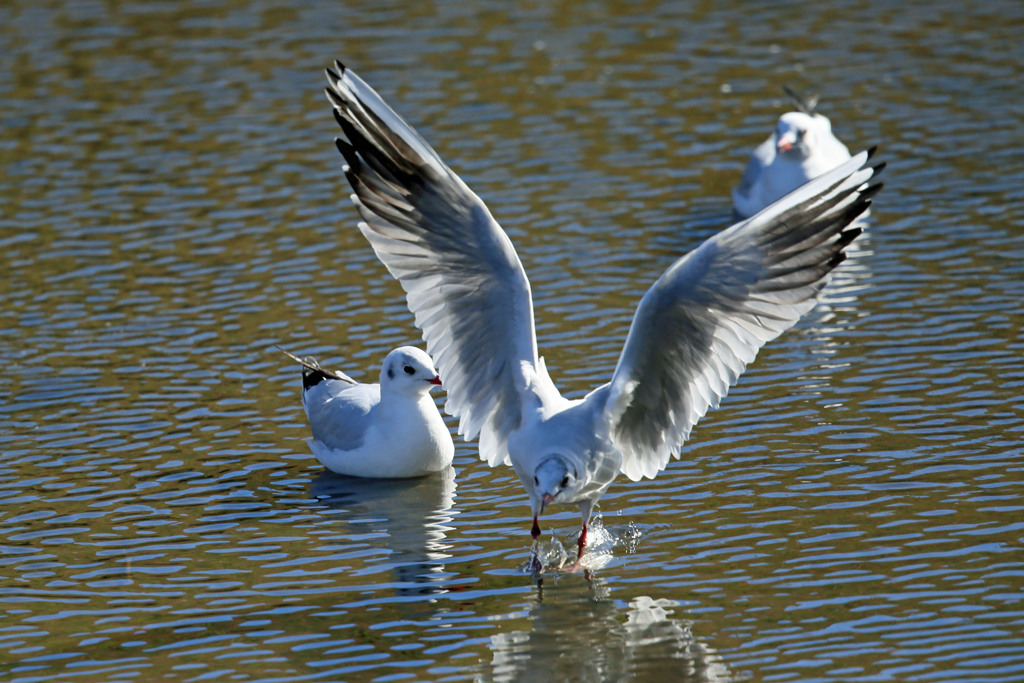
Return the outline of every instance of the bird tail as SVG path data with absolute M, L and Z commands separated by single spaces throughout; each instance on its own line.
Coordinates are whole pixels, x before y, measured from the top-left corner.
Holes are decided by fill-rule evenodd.
M 307 390 L 327 379 L 338 380 L 354 385 L 358 383 L 340 371 L 330 371 L 322 368 L 316 359 L 312 357 L 300 358 L 284 349 L 279 346 L 275 346 L 286 355 L 303 366 L 303 391 Z

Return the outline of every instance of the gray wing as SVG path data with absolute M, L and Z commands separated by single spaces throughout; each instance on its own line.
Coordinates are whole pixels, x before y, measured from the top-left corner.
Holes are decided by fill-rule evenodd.
M 764 343 L 780 335 L 815 305 L 815 299 L 832 269 L 844 259 L 843 250 L 861 231 L 847 226 L 867 208 L 881 184 L 869 182 L 885 165 L 868 163 L 872 152 L 862 152 L 845 164 L 803 186 L 757 214 L 708 239 L 698 248 L 674 263 L 642 298 L 611 382 L 595 392 L 595 401 L 604 401 L 604 415 L 611 439 L 623 454 L 622 472 L 632 480 L 655 476 L 684 443 L 695 423 L 725 395 Z
M 413 129 L 353 72 L 336 62 L 336 71 L 329 69 L 327 94 L 346 139 L 336 141 L 347 163 L 345 173 L 355 193 L 352 198 L 363 219 L 359 227 L 391 274 L 401 282 L 417 326 L 422 330 L 429 354 L 434 358 L 447 391 L 446 411 L 460 418 L 459 433 L 470 439 L 481 433 L 481 457 L 493 465 L 507 458 L 506 437 L 520 422 L 525 393 L 540 382 L 547 390 L 555 390 L 538 362 L 530 288 L 524 271 L 509 239 L 480 200 Z
M 303 391 L 303 404 L 309 420 L 313 437 L 330 448 L 341 450 L 353 450 L 362 446 L 371 421 L 371 415 L 380 402 L 380 389 L 378 384 L 350 384 L 342 380 L 326 379 Z

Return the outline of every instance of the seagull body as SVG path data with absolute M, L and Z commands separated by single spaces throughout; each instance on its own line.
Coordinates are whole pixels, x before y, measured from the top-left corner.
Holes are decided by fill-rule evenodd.
M 817 97 L 808 101 L 787 87 L 786 91 L 794 101 L 798 111 L 788 112 L 781 116 L 772 135 L 753 151 L 739 185 L 733 191 L 734 216 L 740 219 L 750 217 L 807 182 L 849 160 L 851 156 L 846 146 L 833 135 L 829 119 L 816 111 Z
M 491 465 L 511 462 L 531 499 L 535 539 L 539 535 L 538 516 L 551 504 L 576 504 L 581 512 L 580 557 L 592 508 L 620 472 L 633 481 L 657 475 L 679 451 L 696 421 L 721 400 L 763 344 L 779 335 L 815 305 L 815 297 L 859 230 L 846 226 L 865 209 L 880 185 L 869 182 L 879 169 L 865 152 L 748 220 L 722 231 L 670 266 L 641 300 L 612 379 L 579 400 L 567 400 L 556 389 L 537 350 L 530 285 L 512 243 L 482 202 L 413 129 L 352 71 L 336 62 L 326 91 L 345 138 L 336 140 L 362 221 L 358 226 L 386 267 L 405 289 L 408 304 L 446 381 L 446 411 L 459 418 L 459 432 L 468 440 L 480 435 L 480 456 Z
M 442 383 L 428 355 L 416 347 L 399 347 L 387 355 L 382 366 L 380 384 L 358 383 L 343 373 L 324 370 L 314 361 L 289 356 L 303 365 L 302 403 L 309 420 L 313 436 L 309 441 L 312 452 L 321 463 L 333 472 L 355 477 L 396 478 L 417 477 L 442 470 L 451 464 L 455 452 L 451 436 L 429 393 L 431 388 Z

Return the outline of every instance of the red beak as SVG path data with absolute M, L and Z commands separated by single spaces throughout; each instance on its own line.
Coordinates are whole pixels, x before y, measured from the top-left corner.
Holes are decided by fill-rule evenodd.
M 442 383 L 439 375 L 436 375 L 433 379 L 427 380 L 430 384 L 440 386 L 442 385 Z
M 789 151 L 792 147 L 792 142 L 786 140 L 782 140 L 778 142 L 777 148 L 779 152 L 785 152 Z

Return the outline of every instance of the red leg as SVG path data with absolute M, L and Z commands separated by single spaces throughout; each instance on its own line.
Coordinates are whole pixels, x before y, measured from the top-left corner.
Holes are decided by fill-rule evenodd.
M 582 557 L 586 545 L 587 533 L 587 526 L 588 525 L 584 524 L 577 542 L 578 548 L 577 565 Z
M 531 532 L 533 543 L 531 565 L 531 571 L 538 574 L 543 571 L 543 566 L 538 555 L 538 539 L 541 534 L 541 532 L 537 518 L 535 515 L 533 522 L 533 526 Z

